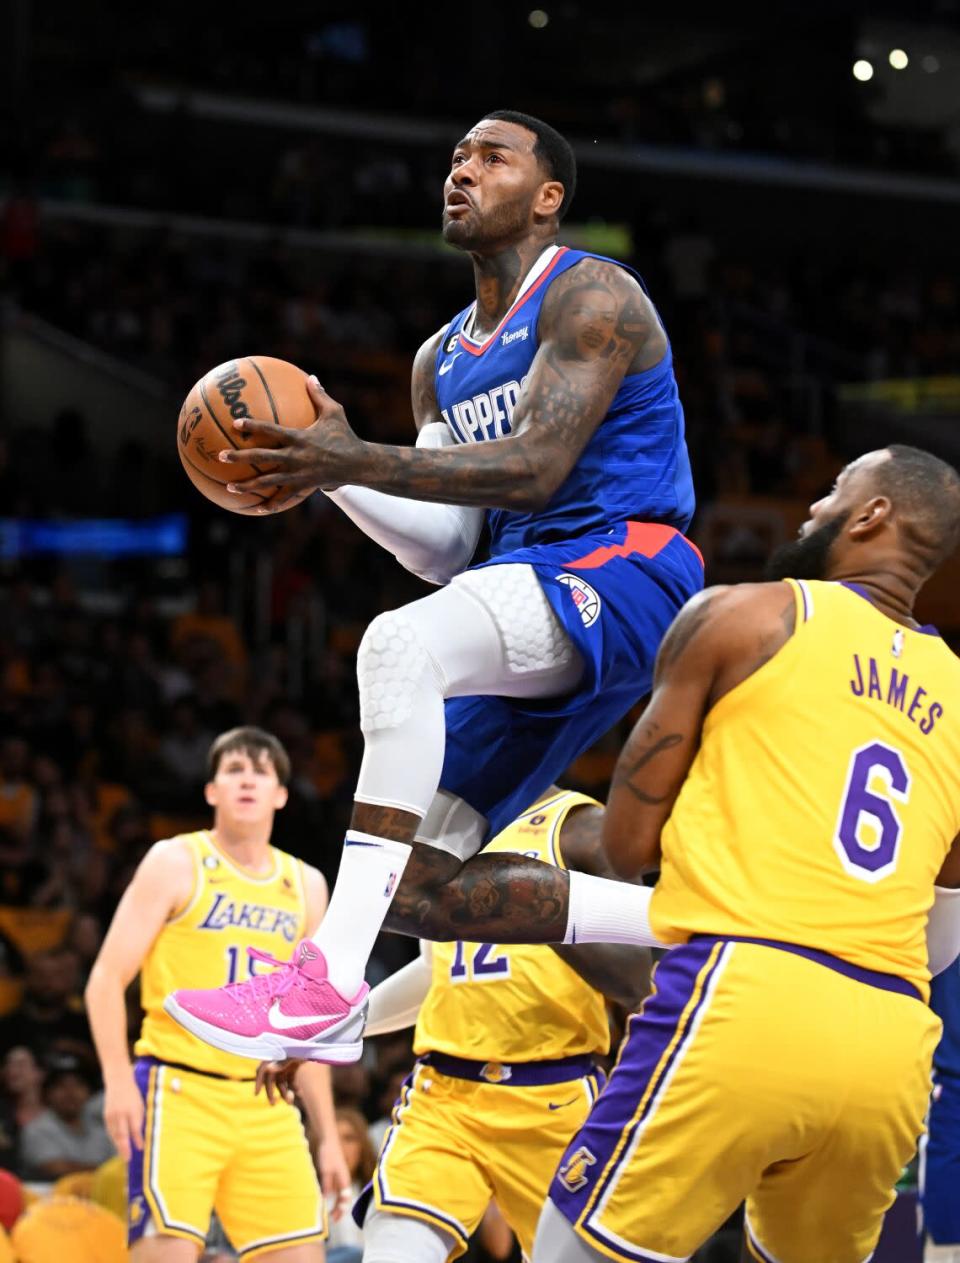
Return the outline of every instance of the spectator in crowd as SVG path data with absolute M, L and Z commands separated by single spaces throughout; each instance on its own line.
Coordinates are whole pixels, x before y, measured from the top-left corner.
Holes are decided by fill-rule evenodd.
M 92 1084 L 80 1060 L 65 1059 L 53 1064 L 48 1071 L 44 1088 L 45 1109 L 23 1128 L 21 1142 L 22 1161 L 26 1175 L 31 1179 L 52 1180 L 73 1172 L 93 1170 L 113 1155 L 114 1150 L 104 1127 L 94 1111 L 88 1108 L 92 1095 Z
M 56 1052 L 85 1056 L 92 1047 L 90 1032 L 80 994 L 81 981 L 79 960 L 75 952 L 61 948 L 34 953 L 27 961 L 27 971 L 22 1002 L 18 1009 L 0 1020 L 0 1052 L 22 1043 L 44 1058 Z
M 0 1076 L 0 1166 L 21 1175 L 23 1174 L 20 1150 L 23 1129 L 44 1111 L 43 1087 L 44 1074 L 33 1052 L 27 1047 L 21 1045 L 10 1048 L 3 1060 Z

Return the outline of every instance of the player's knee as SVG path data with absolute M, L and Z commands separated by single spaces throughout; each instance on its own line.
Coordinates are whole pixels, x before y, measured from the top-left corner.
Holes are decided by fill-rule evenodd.
M 432 662 L 417 633 L 416 628 L 403 609 L 385 612 L 374 619 L 363 636 L 358 650 L 357 667 L 362 731 L 368 733 L 398 727 L 408 719 L 413 712 L 419 692 L 430 687 Z
M 410 1217 L 394 1215 L 372 1207 L 364 1220 L 364 1263 L 410 1263 L 415 1260 L 419 1263 L 445 1263 L 455 1243 L 453 1237 L 431 1224 Z

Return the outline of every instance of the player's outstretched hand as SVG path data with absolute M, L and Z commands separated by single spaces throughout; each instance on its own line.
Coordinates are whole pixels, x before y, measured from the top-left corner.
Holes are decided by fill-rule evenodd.
M 257 1069 L 254 1092 L 255 1096 L 263 1089 L 270 1104 L 274 1105 L 281 1099 L 291 1105 L 295 1103 L 295 1090 L 294 1083 L 297 1072 L 303 1063 L 301 1060 L 288 1060 L 283 1062 L 275 1061 L 261 1062 Z
M 104 1103 L 104 1122 L 109 1135 L 120 1157 L 126 1162 L 130 1161 L 133 1149 L 143 1150 L 144 1103 L 132 1071 L 117 1079 L 108 1079 L 105 1084 Z
M 237 494 L 245 494 L 252 491 L 270 493 L 280 486 L 293 493 L 308 489 L 333 490 L 355 478 L 360 469 L 365 445 L 352 430 L 341 405 L 329 396 L 314 376 L 308 379 L 308 391 L 317 411 L 317 422 L 305 429 L 286 428 L 271 422 L 244 417 L 233 420 L 234 429 L 248 438 L 269 440 L 271 446 L 230 448 L 219 451 L 219 461 L 229 464 L 240 463 L 269 466 L 271 471 L 227 485 L 227 490 Z M 276 504 L 270 507 L 278 512 L 284 505 Z

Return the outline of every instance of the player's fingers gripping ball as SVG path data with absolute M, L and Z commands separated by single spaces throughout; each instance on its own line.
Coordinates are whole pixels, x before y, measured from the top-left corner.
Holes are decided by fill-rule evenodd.
M 238 451 L 280 447 L 280 434 L 273 440 L 269 429 L 258 428 L 258 433 L 240 433 L 233 423 L 239 419 L 260 421 L 275 429 L 302 430 L 316 423 L 318 408 L 308 389 L 308 378 L 302 369 L 284 360 L 263 356 L 246 356 L 221 364 L 206 374 L 192 387 L 179 413 L 177 433 L 178 452 L 187 475 L 201 493 L 219 506 L 240 514 L 257 515 L 278 512 L 299 504 L 314 488 L 290 489 L 281 485 L 267 489 L 241 489 L 239 494 L 228 491 L 227 486 L 274 471 L 278 466 L 259 461 L 221 462 L 219 452 L 230 448 Z

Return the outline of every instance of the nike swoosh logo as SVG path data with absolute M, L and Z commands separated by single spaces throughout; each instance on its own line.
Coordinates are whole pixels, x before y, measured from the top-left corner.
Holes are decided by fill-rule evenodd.
M 575 1097 L 565 1102 L 556 1104 L 552 1103 L 548 1103 L 548 1110 L 553 1111 L 566 1107 L 574 1103 L 579 1098 Z
M 455 352 L 451 359 L 447 360 L 444 364 L 439 367 L 438 374 L 441 376 L 445 375 L 452 367 L 457 357 L 463 353 L 459 352 Z
M 281 1012 L 278 1001 L 275 1001 L 268 1013 L 268 1020 L 275 1029 L 281 1030 L 308 1025 L 317 1022 L 339 1019 L 348 1015 L 341 1013 L 313 1014 L 290 1016 L 285 1015 Z

